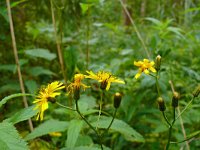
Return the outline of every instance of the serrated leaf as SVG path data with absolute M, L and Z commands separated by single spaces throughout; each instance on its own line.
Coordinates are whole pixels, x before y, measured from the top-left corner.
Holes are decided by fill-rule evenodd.
M 121 120 L 115 119 L 114 120 L 114 121 L 111 127 L 110 126 L 110 130 L 114 130 L 113 131 L 121 133 L 127 141 L 136 142 L 134 141 L 139 142 L 144 142 L 144 140 L 143 136 L 130 126 L 125 122 Z M 111 121 L 112 118 L 110 117 L 102 117 L 102 118 L 98 123 L 98 127 L 101 128 L 106 129 L 109 125 Z M 96 126 L 96 122 L 95 122 L 91 124 L 94 126 Z
M 74 147 L 79 136 L 79 134 L 81 130 L 83 123 L 81 120 L 72 120 L 69 125 L 68 129 L 67 136 L 68 137 L 66 141 L 66 146 L 69 148 L 74 148 Z
M 32 107 L 25 108 L 16 113 L 11 117 L 3 121 L 9 122 L 13 124 L 15 124 L 22 121 L 27 120 L 36 115 L 38 111 L 37 110 L 33 110 L 33 108 L 36 106 L 30 106 Z
M 13 125 L 9 123 L 5 122 L 1 123 L 0 124 L 0 138 L 1 150 L 28 150 L 27 144 L 19 135 L 17 131 Z
M 28 96 L 34 96 L 32 94 L 28 94 L 16 93 L 18 94 L 13 94 L 8 96 L 4 98 L 0 101 L 0 107 L 6 103 L 8 101 L 12 99 L 17 97 Z
M 60 132 L 66 130 L 68 126 L 68 122 L 64 121 L 53 120 L 49 120 L 43 123 L 33 130 L 33 132 L 32 132 L 25 137 L 25 140 L 30 140 L 35 138 L 38 137 L 48 134 L 52 132 Z
M 56 54 L 52 53 L 48 50 L 47 49 L 37 48 L 39 49 L 34 49 L 26 50 L 25 53 L 26 54 L 32 57 L 36 57 L 45 59 L 50 61 L 56 58 Z

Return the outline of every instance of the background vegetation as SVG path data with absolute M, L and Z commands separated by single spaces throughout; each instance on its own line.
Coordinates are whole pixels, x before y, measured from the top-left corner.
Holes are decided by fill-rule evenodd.
M 127 83 L 123 86 L 119 85 L 112 85 L 110 90 L 105 95 L 106 102 L 104 106 L 105 111 L 111 114 L 113 113 L 111 96 L 118 91 L 123 93 L 122 103 L 117 114 L 117 119 L 127 123 L 129 127 L 143 136 L 144 141 L 137 137 L 129 137 L 125 132 L 112 129 L 103 141 L 107 148 L 118 150 L 125 149 L 164 149 L 167 142 L 168 132 L 168 127 L 163 118 L 158 108 L 156 100 L 158 98 L 155 81 L 151 76 L 143 75 L 138 80 L 134 79 L 136 73 L 138 68 L 133 65 L 133 62 L 147 58 L 151 60 L 155 59 L 157 55 L 162 55 L 162 62 L 159 81 L 161 92 L 167 107 L 166 113 L 171 119 L 172 113 L 171 103 L 172 93 L 171 86 L 168 81 L 172 81 L 174 88 L 181 96 L 179 104 L 180 111 L 184 108 L 191 99 L 192 93 L 200 81 L 200 8 L 200 4 L 198 0 L 173 0 L 169 1 L 161 0 L 157 1 L 139 0 L 122 0 L 131 16 L 128 16 L 119 0 L 52 0 L 52 5 L 50 0 L 12 0 L 11 7 L 20 66 L 26 93 L 36 94 L 39 87 L 55 80 L 60 80 L 67 84 L 71 82 L 75 73 L 85 73 L 86 69 L 95 71 L 102 70 L 109 71 L 122 79 Z M 98 141 L 93 132 L 81 120 L 78 116 L 74 113 L 53 105 L 45 113 L 45 118 L 44 122 L 38 122 L 33 118 L 33 125 L 36 131 L 29 135 L 29 126 L 26 120 L 35 114 L 30 106 L 25 112 L 21 96 L 0 106 L 0 117 L 1 121 L 10 118 L 21 136 L 27 141 L 30 149 L 76 149 L 81 149 L 85 146 L 96 149 Z M 2 0 L 0 6 L 0 99 L 14 93 L 21 93 L 10 33 L 10 27 L 6 2 Z M 182 124 L 178 119 L 174 126 L 172 138 L 173 141 L 179 141 L 184 140 L 183 127 L 187 135 L 200 130 L 200 109 L 199 98 L 196 98 L 182 116 Z M 82 95 L 81 100 L 85 111 L 89 109 L 98 109 L 98 105 L 99 94 L 98 87 L 94 81 L 92 89 L 88 90 Z M 200 148 L 200 142 L 198 136 L 188 141 L 189 148 L 186 143 L 174 144 L 171 145 L 171 149 L 196 149 Z M 6 128 L 10 130 L 13 134 L 18 134 L 14 127 L 9 123 L 4 123 L 0 129 L 0 134 Z M 72 105 L 64 92 L 58 101 L 66 105 Z M 62 131 L 62 136 L 58 137 L 54 137 L 47 134 L 54 131 Z M 26 113 L 27 117 L 16 119 L 16 112 Z M 62 53 L 63 61 L 63 65 L 61 65 L 58 52 L 59 46 Z M 28 103 L 31 106 L 34 99 L 31 97 L 27 97 Z M 55 26 L 53 25 L 52 18 L 52 12 L 54 12 Z M 92 121 L 97 114 L 87 118 Z M 20 147 L 26 145 L 25 140 Z M 56 26 L 56 38 L 55 35 L 55 28 Z M 50 125 L 52 130 L 48 128 Z

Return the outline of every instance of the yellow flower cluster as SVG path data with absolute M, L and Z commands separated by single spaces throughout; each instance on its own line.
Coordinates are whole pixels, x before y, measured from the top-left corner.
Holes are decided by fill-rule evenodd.
M 96 74 L 91 71 L 87 71 L 88 75 L 79 74 L 75 74 L 74 79 L 74 81 L 68 85 L 67 90 L 68 90 L 68 94 L 73 94 L 77 91 L 79 92 L 81 88 L 84 90 L 87 88 L 91 87 L 86 85 L 81 81 L 85 78 L 95 79 L 101 83 L 101 88 L 104 89 L 109 90 L 111 83 L 114 82 L 124 84 L 126 83 L 122 80 L 118 79 L 110 73 L 108 72 L 100 71 L 96 73 Z M 34 109 L 38 109 L 39 110 L 36 120 L 43 120 L 44 112 L 44 111 L 48 109 L 48 101 L 52 101 L 50 100 L 61 94 L 59 91 L 60 90 L 66 87 L 61 82 L 55 81 L 40 89 L 39 93 L 34 101 L 32 102 L 36 104 L 36 105 Z

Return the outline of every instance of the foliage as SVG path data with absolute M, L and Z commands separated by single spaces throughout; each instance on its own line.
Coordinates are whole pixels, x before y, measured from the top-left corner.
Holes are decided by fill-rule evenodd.
M 73 75 L 80 73 L 85 75 L 88 69 L 96 73 L 100 70 L 107 71 L 125 81 L 126 85 L 113 83 L 108 92 L 104 92 L 102 102 L 102 113 L 100 109 L 102 91 L 99 86 L 101 82 L 84 79 L 84 84 L 91 87 L 81 92 L 80 98 L 77 103 L 80 111 L 84 118 L 88 120 L 99 134 L 103 136 L 102 141 L 104 149 L 113 149 L 117 150 L 126 149 L 162 149 L 168 144 L 168 124 L 158 109 L 157 98 L 162 96 L 166 107 L 165 113 L 172 128 L 170 149 L 189 149 L 184 141 L 187 137 L 190 149 L 196 149 L 200 146 L 199 135 L 200 126 L 199 109 L 199 97 L 193 98 L 193 92 L 200 82 L 200 45 L 199 18 L 200 4 L 196 1 L 150 1 L 144 0 L 124 1 L 126 7 L 131 16 L 138 31 L 136 31 L 130 19 L 123 9 L 120 1 L 112 0 L 66 0 L 60 1 L 56 0 L 42 1 L 16 0 L 11 2 L 11 8 L 19 60 L 17 65 L 14 58 L 6 1 L 0 1 L 0 70 L 1 74 L 0 85 L 0 141 L 1 149 L 67 149 L 96 150 L 101 149 L 99 143 L 99 136 L 88 125 L 76 110 L 76 101 L 65 90 L 61 90 L 61 95 L 55 98 L 57 102 L 65 107 L 49 102 L 49 108 L 45 111 L 44 122 L 37 122 L 34 117 L 39 111 L 33 109 L 32 103 L 40 88 L 56 80 L 63 82 L 66 86 L 74 82 Z M 145 58 L 155 62 L 158 55 L 162 57 L 159 73 L 142 74 L 137 80 L 133 77 L 138 73 L 138 67 L 133 65 L 134 61 L 139 61 Z M 113 106 L 113 95 L 116 91 L 122 93 L 122 99 L 114 120 L 108 132 L 104 134 L 112 119 L 115 110 Z M 178 108 L 183 114 L 172 124 L 174 118 L 171 103 L 173 96 L 174 90 L 180 94 L 179 103 L 175 115 L 179 115 Z M 26 93 L 32 94 L 22 94 L 20 84 L 18 80 L 18 64 L 20 67 Z M 30 133 L 27 120 L 31 118 L 35 129 Z M 23 108 L 22 97 L 27 97 L 29 107 Z M 140 34 L 150 56 L 146 54 L 144 46 L 138 36 L 137 32 Z M 52 22 L 52 1 L 55 20 L 55 28 Z M 51 132 L 59 132 L 62 136 L 51 136 Z M 57 50 L 60 45 L 63 65 Z M 183 130 L 185 130 L 186 137 L 184 137 Z M 64 108 L 68 106 L 73 110 Z M 24 140 L 28 141 L 28 145 Z

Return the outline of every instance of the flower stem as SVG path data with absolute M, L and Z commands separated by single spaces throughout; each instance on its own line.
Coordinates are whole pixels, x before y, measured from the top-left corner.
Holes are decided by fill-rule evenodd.
M 117 110 L 119 109 L 116 108 L 113 115 L 112 119 L 109 125 L 105 131 L 104 133 L 106 134 L 112 125 L 114 120 L 116 116 Z
M 161 96 L 159 83 L 158 80 L 158 74 L 156 74 L 156 84 L 158 95 Z
M 105 92 L 101 91 L 101 97 L 99 107 L 99 112 L 96 126 L 96 129 L 98 129 L 98 126 L 100 118 L 102 112 L 102 108 L 103 98 L 104 93 Z
M 103 150 L 102 140 L 101 137 L 97 131 L 87 120 L 81 113 L 78 106 L 78 100 L 75 100 L 76 108 L 76 110 L 80 116 L 87 124 L 96 134 L 99 140 L 99 145 L 101 146 L 101 150 Z
M 175 108 L 173 108 L 173 120 L 169 128 L 168 141 L 166 146 L 166 150 L 168 150 L 170 145 L 171 138 L 172 130 L 174 124 L 176 120 L 175 112 Z
M 58 102 L 55 103 L 60 106 L 69 110 L 76 111 L 76 110 L 70 107 L 68 107 Z
M 165 120 L 170 127 L 171 125 L 166 116 L 164 110 L 162 113 Z

